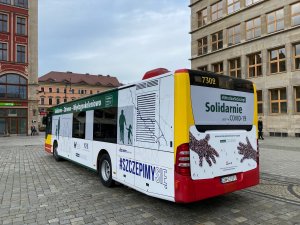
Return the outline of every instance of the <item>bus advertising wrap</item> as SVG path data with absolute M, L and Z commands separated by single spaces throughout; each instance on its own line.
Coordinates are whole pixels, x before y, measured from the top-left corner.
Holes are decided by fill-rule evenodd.
M 190 127 L 190 157 L 191 163 L 192 179 L 207 179 L 230 174 L 235 174 L 239 172 L 245 172 L 257 168 L 257 154 L 256 133 L 256 129 L 255 125 L 250 132 L 244 131 L 227 130 L 225 131 L 209 131 L 204 133 L 198 132 L 195 126 Z
M 192 105 L 195 123 L 195 124 L 210 125 L 251 125 L 253 121 L 253 116 L 254 104 L 253 106 L 254 97 L 253 93 L 228 90 L 216 88 L 196 86 L 191 86 Z

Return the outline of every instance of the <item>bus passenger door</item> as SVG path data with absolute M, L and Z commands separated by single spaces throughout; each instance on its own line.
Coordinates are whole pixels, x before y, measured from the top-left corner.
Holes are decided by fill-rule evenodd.
M 119 90 L 118 97 L 118 102 L 117 133 L 117 179 L 123 182 L 129 186 L 133 186 L 135 178 L 135 157 L 134 159 L 135 152 L 134 143 L 135 119 L 134 121 L 135 115 L 135 86 L 130 88 Z
M 63 114 L 60 118 L 59 125 L 60 143 L 62 152 L 61 150 L 58 154 L 64 157 L 69 158 L 71 157 L 71 143 L 72 125 L 72 114 Z
M 91 164 L 92 164 L 91 160 L 92 156 L 92 149 L 93 121 L 93 111 L 84 111 L 77 113 L 73 113 L 73 125 L 72 136 L 73 136 L 71 145 L 72 151 L 72 160 L 73 160 L 79 163 L 88 167 L 92 167 Z

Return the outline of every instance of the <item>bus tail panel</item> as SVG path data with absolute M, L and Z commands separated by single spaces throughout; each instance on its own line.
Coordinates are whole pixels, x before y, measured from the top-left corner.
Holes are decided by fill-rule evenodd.
M 253 124 L 251 131 L 241 130 L 212 130 L 204 132 L 199 132 L 195 126 L 191 126 L 189 136 L 190 134 L 189 150 L 190 148 L 190 158 L 191 176 L 193 180 L 204 179 L 209 179 L 222 176 L 244 172 L 257 168 L 257 158 L 258 154 L 257 149 L 256 128 Z M 234 181 L 236 177 L 231 177 L 232 181 Z
M 210 179 L 192 180 L 190 176 L 184 176 L 179 174 L 175 172 L 175 202 L 188 203 L 197 201 L 216 196 L 228 193 L 250 187 L 259 184 L 259 169 L 257 168 L 252 170 L 235 174 L 237 178 L 236 182 L 231 182 L 223 184 L 221 181 L 222 177 L 217 177 Z

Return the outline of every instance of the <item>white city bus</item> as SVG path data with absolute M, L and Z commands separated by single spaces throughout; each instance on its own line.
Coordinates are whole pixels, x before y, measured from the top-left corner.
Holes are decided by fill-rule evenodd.
M 209 72 L 197 71 L 184 69 L 171 72 L 164 69 L 156 69 L 145 74 L 142 81 L 97 94 L 70 102 L 58 105 L 50 109 L 47 118 L 45 148 L 47 152 L 52 153 L 56 160 L 65 159 L 73 161 L 98 172 L 101 182 L 106 186 L 110 187 L 116 181 L 151 196 L 177 202 L 192 202 L 249 187 L 259 183 L 259 164 L 258 157 L 256 92 L 255 87 L 251 81 L 234 78 Z

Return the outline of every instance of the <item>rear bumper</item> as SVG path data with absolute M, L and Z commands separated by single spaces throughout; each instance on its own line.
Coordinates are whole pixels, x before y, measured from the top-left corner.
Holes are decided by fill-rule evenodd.
M 192 180 L 190 176 L 184 176 L 180 175 L 175 172 L 175 202 L 179 202 L 186 203 L 193 202 L 212 197 L 228 193 L 239 190 L 259 184 L 259 168 L 256 169 L 236 174 L 238 180 L 230 183 L 222 184 L 220 177 L 218 177 L 211 179 L 196 180 Z

